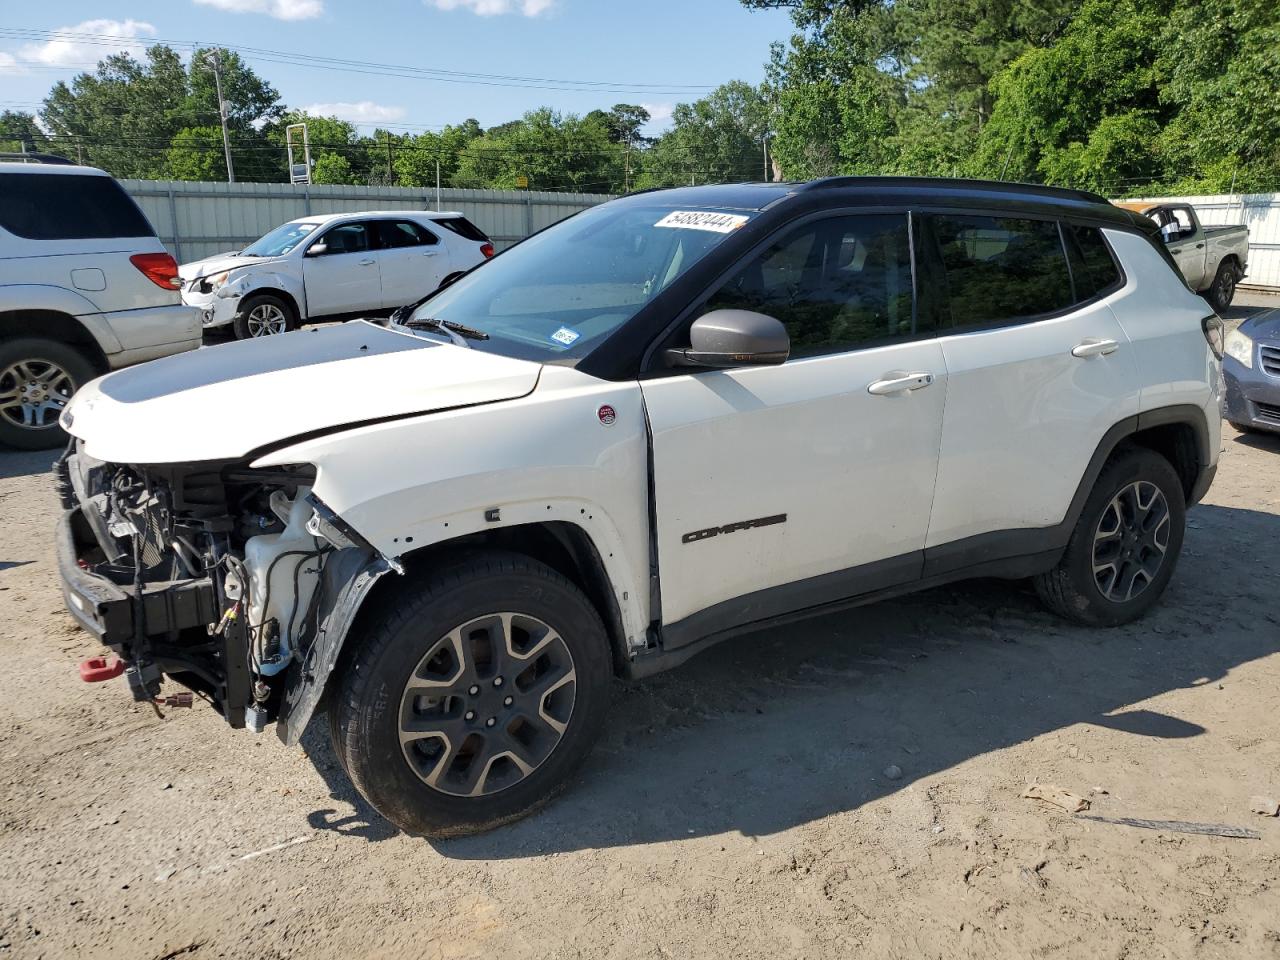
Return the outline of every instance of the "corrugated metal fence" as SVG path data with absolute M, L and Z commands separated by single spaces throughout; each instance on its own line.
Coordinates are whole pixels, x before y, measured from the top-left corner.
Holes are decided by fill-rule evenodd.
M 571 214 L 609 199 L 608 195 L 459 189 L 442 189 L 438 204 L 436 190 L 424 188 L 122 180 L 123 187 L 137 200 L 170 251 L 181 264 L 245 246 L 278 225 L 305 215 L 373 210 L 444 210 L 461 212 L 490 236 L 499 250 Z
M 1246 225 L 1249 230 L 1250 249 L 1248 275 L 1242 286 L 1280 290 L 1280 193 L 1267 194 L 1194 196 L 1137 199 L 1155 203 L 1185 203 L 1191 205 L 1204 225 Z

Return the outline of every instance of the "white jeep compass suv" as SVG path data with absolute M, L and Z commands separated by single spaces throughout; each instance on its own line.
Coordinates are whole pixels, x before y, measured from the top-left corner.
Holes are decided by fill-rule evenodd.
M 0 163 L 0 444 L 30 449 L 60 446 L 68 440 L 57 422 L 71 394 L 90 379 L 109 370 L 199 347 L 201 335 L 198 313 L 180 303 L 176 262 L 165 250 L 150 223 L 120 185 L 102 170 L 63 163 Z
M 611 675 L 637 678 L 674 666 L 710 644 L 803 613 L 835 610 L 967 577 L 1032 578 L 1049 609 L 1080 624 L 1106 628 L 1139 618 L 1169 586 L 1183 541 L 1185 512 L 1209 487 L 1218 459 L 1221 323 L 1183 283 L 1149 220 L 1085 193 L 1004 183 L 844 177 L 810 183 L 701 187 L 636 194 L 590 209 L 532 237 L 428 299 L 402 324 L 360 322 L 220 347 L 107 376 L 85 387 L 70 406 L 76 443 L 57 469 L 66 509 L 57 542 L 69 610 L 121 657 L 84 665 L 90 680 L 126 673 L 134 698 L 153 700 L 165 675 L 210 699 L 232 727 L 275 728 L 294 745 L 322 700 L 342 766 L 373 805 L 403 829 L 436 835 L 476 831 L 530 811 L 565 783 L 603 725 Z

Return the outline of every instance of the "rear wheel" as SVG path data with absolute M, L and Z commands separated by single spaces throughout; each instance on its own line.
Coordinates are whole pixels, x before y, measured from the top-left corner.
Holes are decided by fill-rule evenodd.
M 384 603 L 343 672 L 329 716 L 333 743 L 356 787 L 379 812 L 405 831 L 439 837 L 479 832 L 530 813 L 555 795 L 590 751 L 606 710 L 611 669 L 607 635 L 596 611 L 577 587 L 544 565 L 516 554 L 485 554 L 407 584 Z
M 233 322 L 233 332 L 237 339 L 258 338 L 284 333 L 297 328 L 297 318 L 291 306 L 285 300 L 270 294 L 257 294 L 243 300 Z
M 1219 266 L 1212 285 L 1206 294 L 1207 298 L 1216 311 L 1220 313 L 1228 309 L 1233 300 L 1236 289 L 1237 279 L 1236 265 L 1230 260 L 1224 260 Z
M 47 449 L 66 444 L 67 436 L 58 423 L 61 413 L 76 390 L 97 375 L 90 360 L 72 345 L 53 340 L 25 338 L 0 343 L 0 443 L 22 449 Z
M 1137 619 L 1159 600 L 1173 574 L 1183 541 L 1185 522 L 1185 500 L 1181 481 L 1168 460 L 1146 448 L 1127 447 L 1118 452 L 1105 466 L 1082 511 L 1062 559 L 1054 569 L 1036 578 L 1035 587 L 1043 602 L 1056 613 L 1075 622 L 1096 626 L 1117 626 Z

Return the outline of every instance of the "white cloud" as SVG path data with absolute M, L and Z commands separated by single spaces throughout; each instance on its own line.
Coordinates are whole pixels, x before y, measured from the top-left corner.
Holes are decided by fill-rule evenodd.
M 85 21 L 72 27 L 59 28 L 51 33 L 67 35 L 41 43 L 26 44 L 17 50 L 16 61 L 52 67 L 74 67 L 94 63 L 111 54 L 125 52 L 138 56 L 142 55 L 147 45 L 139 39 L 156 35 L 156 28 L 149 23 L 130 19 L 123 21 L 97 19 Z M 0 68 L 3 68 L 3 58 L 7 57 L 12 64 L 15 60 L 14 56 L 0 54 Z M 85 37 L 71 36 L 84 33 Z
M 0 52 L 0 74 L 18 74 L 26 72 L 26 70 L 11 53 Z
M 444 11 L 464 9 L 480 16 L 492 16 L 518 13 L 526 17 L 536 17 L 552 9 L 558 0 L 423 0 L 428 5 Z
M 324 0 L 194 0 L 197 4 L 213 7 L 227 12 L 264 14 L 277 20 L 292 21 L 310 19 L 322 16 L 324 9 Z
M 406 113 L 404 107 L 384 105 L 366 100 L 357 102 L 342 102 L 316 103 L 300 108 L 308 115 L 320 117 L 333 117 L 357 124 L 385 123 L 401 119 Z
M 674 105 L 670 103 L 644 103 L 640 104 L 650 115 L 650 120 L 646 125 L 651 131 L 665 129 L 669 124 L 673 114 Z

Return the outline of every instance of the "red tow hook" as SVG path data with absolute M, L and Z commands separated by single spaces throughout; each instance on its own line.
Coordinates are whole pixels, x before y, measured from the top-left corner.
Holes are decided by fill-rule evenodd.
M 124 662 L 117 658 L 96 657 L 86 659 L 79 664 L 79 671 L 81 679 L 85 682 L 90 683 L 102 682 L 116 678 L 122 675 L 126 668 Z

